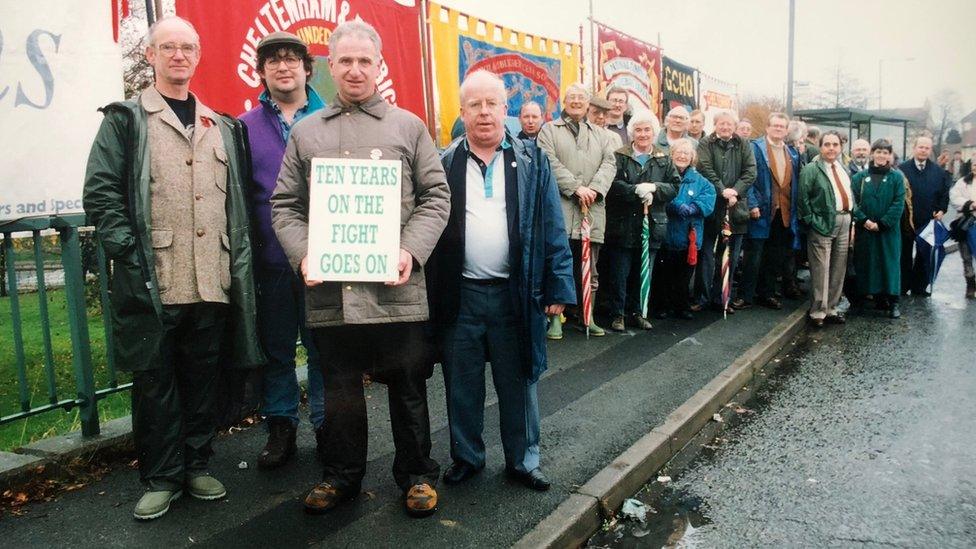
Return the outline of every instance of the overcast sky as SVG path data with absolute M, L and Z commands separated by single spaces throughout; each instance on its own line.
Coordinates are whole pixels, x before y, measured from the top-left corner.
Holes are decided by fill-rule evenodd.
M 838 62 L 844 71 L 857 76 L 870 96 L 869 108 L 877 108 L 879 61 L 883 59 L 882 99 L 884 108 L 917 107 L 941 88 L 953 88 L 961 94 L 963 113 L 971 112 L 976 106 L 976 0 L 796 0 L 795 80 L 833 86 Z M 665 54 L 723 80 L 739 84 L 739 93 L 783 96 L 787 74 L 788 0 L 593 0 L 594 17 L 605 24 L 652 43 L 660 36 Z M 589 0 L 442 0 L 442 4 L 520 31 L 563 40 L 579 41 L 579 26 L 589 14 Z

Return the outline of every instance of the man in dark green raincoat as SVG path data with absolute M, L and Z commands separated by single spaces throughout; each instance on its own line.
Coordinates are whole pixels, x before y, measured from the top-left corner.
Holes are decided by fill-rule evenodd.
M 238 122 L 214 112 L 189 93 L 189 83 L 201 55 L 198 35 L 190 23 L 177 17 L 166 17 L 151 27 L 146 55 L 155 75 L 155 85 L 144 90 L 137 100 L 114 103 L 102 109 L 105 115 L 89 156 L 83 199 L 85 209 L 108 259 L 112 259 L 111 306 L 115 360 L 121 369 L 133 372 L 132 403 L 133 433 L 139 460 L 140 477 L 148 489 L 135 507 L 134 518 L 145 520 L 161 517 L 184 489 L 197 499 L 214 500 L 227 494 L 223 485 L 206 472 L 215 430 L 213 409 L 222 347 L 227 344 L 236 366 L 253 368 L 263 360 L 256 331 L 255 300 L 248 221 L 242 181 L 243 132 Z

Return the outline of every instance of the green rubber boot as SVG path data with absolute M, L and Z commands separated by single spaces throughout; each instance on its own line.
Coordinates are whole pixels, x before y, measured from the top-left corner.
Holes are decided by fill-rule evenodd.
M 604 329 L 596 324 L 592 319 L 589 325 L 589 335 L 595 337 L 601 337 L 607 335 Z
M 560 340 L 563 338 L 562 325 L 562 320 L 561 315 L 549 316 L 550 324 L 547 333 L 547 338 L 551 340 Z

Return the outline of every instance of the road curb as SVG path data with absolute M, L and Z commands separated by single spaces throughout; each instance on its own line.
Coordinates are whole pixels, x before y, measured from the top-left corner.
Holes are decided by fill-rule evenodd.
M 724 370 L 665 418 L 664 422 L 642 437 L 576 490 L 561 504 L 513 546 L 522 549 L 580 547 L 588 539 L 625 499 L 638 490 L 646 481 L 685 446 L 737 392 L 751 382 L 754 375 L 794 338 L 806 326 L 806 307 L 801 306 L 780 322 L 762 339 L 739 356 Z

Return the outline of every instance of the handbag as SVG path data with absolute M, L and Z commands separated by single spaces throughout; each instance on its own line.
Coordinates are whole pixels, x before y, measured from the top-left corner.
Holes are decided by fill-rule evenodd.
M 976 223 L 976 218 L 972 213 L 968 212 L 967 213 L 954 219 L 949 226 L 950 237 L 957 242 L 962 242 L 966 240 L 968 232 Z

